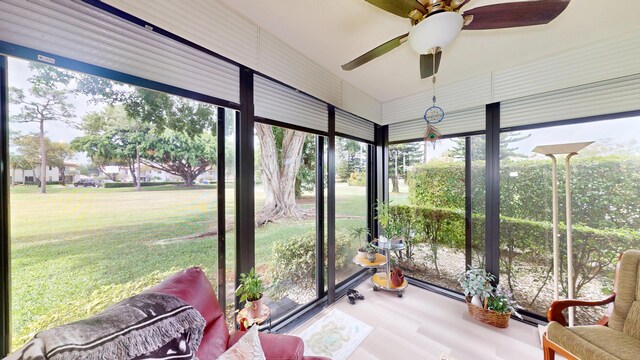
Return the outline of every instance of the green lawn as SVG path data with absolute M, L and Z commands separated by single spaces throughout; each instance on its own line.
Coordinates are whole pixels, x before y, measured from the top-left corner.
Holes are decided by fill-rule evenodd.
M 215 276 L 217 243 L 215 235 L 196 237 L 188 236 L 210 232 L 215 229 L 217 190 L 213 187 L 186 188 L 177 186 L 148 187 L 137 193 L 133 188 L 102 189 L 49 186 L 47 195 L 40 195 L 36 187 L 16 186 L 11 190 L 12 342 L 14 348 L 22 344 L 37 332 L 53 325 L 70 321 L 98 311 L 110 304 L 154 284 L 174 271 L 194 265 L 202 266 L 211 277 Z M 354 188 L 338 183 L 336 204 L 337 230 L 364 225 L 366 216 L 366 197 L 364 188 Z M 266 225 L 256 230 L 256 263 L 269 265 L 273 241 L 314 231 L 314 219 L 305 221 Z M 233 215 L 233 190 L 227 190 L 227 216 Z M 258 187 L 256 191 L 256 209 L 263 203 L 263 194 Z M 234 250 L 227 252 L 228 269 L 233 269 Z M 233 231 L 227 237 L 228 249 L 235 249 Z M 313 199 L 304 198 L 305 206 L 313 206 Z

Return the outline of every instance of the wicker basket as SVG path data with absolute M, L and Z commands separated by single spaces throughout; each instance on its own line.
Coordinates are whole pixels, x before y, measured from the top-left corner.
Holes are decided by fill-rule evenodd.
M 489 325 L 500 328 L 507 328 L 509 324 L 509 320 L 511 313 L 505 314 L 498 313 L 491 310 L 485 309 L 481 307 L 476 306 L 470 303 L 470 299 L 466 298 L 469 313 L 471 317 Z

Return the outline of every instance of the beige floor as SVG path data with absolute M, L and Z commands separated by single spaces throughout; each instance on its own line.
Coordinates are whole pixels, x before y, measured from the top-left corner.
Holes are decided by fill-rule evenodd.
M 407 287 L 403 298 L 398 298 L 395 294 L 382 291 L 374 293 L 368 281 L 356 288 L 365 296 L 365 300 L 356 302 L 356 306 L 349 304 L 346 296 L 295 330 L 296 335 L 332 310 L 338 309 L 373 327 L 373 330 L 348 359 L 389 359 L 393 360 L 416 359 L 441 359 L 470 360 L 493 359 L 518 360 L 539 360 L 543 358 L 537 328 L 511 319 L 508 329 L 498 329 L 481 323 L 469 317 L 464 303 L 412 286 Z

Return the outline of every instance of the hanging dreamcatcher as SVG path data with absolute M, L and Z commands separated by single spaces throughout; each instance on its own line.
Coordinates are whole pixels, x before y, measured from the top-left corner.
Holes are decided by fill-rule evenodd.
M 435 150 L 437 142 L 441 139 L 442 135 L 435 126 L 435 125 L 440 123 L 444 118 L 445 114 L 443 109 L 436 105 L 436 79 L 435 75 L 432 77 L 433 91 L 432 106 L 427 109 L 424 114 L 423 118 L 428 124 L 425 135 L 425 141 L 432 143 Z M 434 70 L 434 75 L 435 73 L 435 61 L 433 62 Z

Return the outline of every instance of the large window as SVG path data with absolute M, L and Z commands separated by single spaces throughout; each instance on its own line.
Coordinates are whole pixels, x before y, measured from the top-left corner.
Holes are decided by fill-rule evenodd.
M 35 63 L 9 58 L 10 109 L 10 150 L 12 314 L 12 348 L 20 346 L 38 331 L 87 316 L 162 280 L 174 272 L 192 266 L 202 266 L 214 285 L 217 277 L 217 211 L 216 130 L 217 108 L 208 104 Z
M 255 156 L 255 207 L 256 211 L 255 258 L 256 269 L 263 277 L 268 288 L 263 301 L 270 306 L 274 320 L 304 304 L 316 299 L 316 211 L 315 207 L 316 171 L 316 146 L 317 136 L 303 132 L 260 123 L 256 123 Z
M 639 246 L 640 216 L 640 118 L 622 119 L 542 128 L 531 130 L 502 133 L 500 147 L 501 151 L 500 168 L 501 213 L 500 234 L 501 255 L 500 259 L 501 283 L 511 289 L 520 305 L 529 311 L 543 316 L 553 298 L 552 179 L 552 164 L 549 158 L 531 152 L 536 146 L 587 141 L 596 141 L 571 159 L 571 175 L 573 236 L 574 295 L 582 299 L 601 299 L 612 292 L 614 266 L 620 252 Z M 566 270 L 566 225 L 564 155 L 558 155 L 559 218 L 560 225 L 559 240 L 561 256 L 560 297 L 565 298 L 567 293 Z M 576 310 L 576 324 L 593 324 L 601 315 L 603 309 L 581 309 Z
M 368 164 L 368 145 L 365 143 L 336 136 L 336 214 L 335 218 L 336 230 L 336 284 L 340 282 L 362 269 L 356 265 L 352 260 L 359 248 L 364 246 L 368 240 L 369 228 L 367 221 L 368 208 L 367 201 L 368 178 L 367 174 Z
M 441 140 L 435 143 L 417 142 L 391 145 L 389 149 L 390 205 L 388 226 L 383 225 L 385 235 L 390 238 L 397 237 L 407 240 L 408 248 L 396 254 L 396 260 L 409 276 L 450 289 L 459 290 L 458 277 L 465 269 L 465 137 Z

